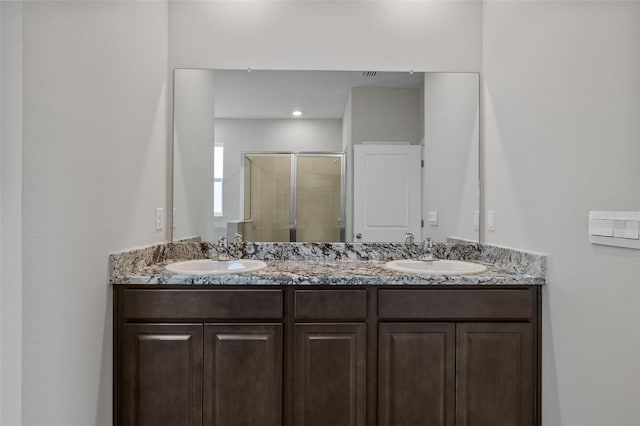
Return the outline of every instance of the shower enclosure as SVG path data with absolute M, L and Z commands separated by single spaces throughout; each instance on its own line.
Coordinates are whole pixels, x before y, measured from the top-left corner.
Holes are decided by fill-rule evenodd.
M 345 153 L 320 152 L 296 153 L 248 152 L 242 154 L 244 196 L 242 197 L 244 216 L 244 236 L 247 241 L 280 242 L 326 242 L 345 241 L 344 219 L 345 209 Z

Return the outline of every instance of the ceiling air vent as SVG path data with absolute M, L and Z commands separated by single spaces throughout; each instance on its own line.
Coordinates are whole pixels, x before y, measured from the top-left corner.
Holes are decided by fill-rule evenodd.
M 378 72 L 376 71 L 365 71 L 363 72 L 362 73 L 362 78 L 371 78 L 376 76 Z

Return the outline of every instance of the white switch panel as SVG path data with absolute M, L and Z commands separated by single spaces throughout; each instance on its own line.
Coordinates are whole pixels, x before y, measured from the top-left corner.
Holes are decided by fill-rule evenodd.
M 474 211 L 474 230 L 478 230 L 479 228 L 479 224 L 480 220 L 479 215 L 479 211 Z
M 613 220 L 613 237 L 616 238 L 625 238 L 626 226 L 626 221 L 624 220 Z
M 598 244 L 630 248 L 640 249 L 640 212 L 626 211 L 591 211 L 589 214 L 589 241 L 594 244 Z
M 591 228 L 590 235 L 604 236 L 609 237 L 613 237 L 613 220 L 607 219 L 591 219 L 590 224 Z
M 172 213 L 172 221 L 173 229 L 177 228 L 176 227 L 176 208 L 173 208 Z
M 430 211 L 429 210 L 427 219 L 430 226 L 437 226 L 438 224 L 438 215 L 437 210 L 433 210 L 435 211 Z
M 627 220 L 625 226 L 625 231 L 624 238 L 637 240 L 640 239 L 640 221 L 635 221 Z
M 487 220 L 487 229 L 490 231 L 495 231 L 495 211 L 488 211 Z
M 155 230 L 158 231 L 163 230 L 164 214 L 163 208 L 156 208 L 155 213 Z

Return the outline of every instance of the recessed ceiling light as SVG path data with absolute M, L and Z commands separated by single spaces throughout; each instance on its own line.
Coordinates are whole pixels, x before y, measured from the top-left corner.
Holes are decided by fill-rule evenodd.
M 302 115 L 302 112 L 298 110 L 294 110 L 292 113 L 292 115 L 297 117 Z

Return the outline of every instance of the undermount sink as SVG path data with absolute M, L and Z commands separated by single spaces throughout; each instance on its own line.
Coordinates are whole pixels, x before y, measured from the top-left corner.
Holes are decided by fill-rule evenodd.
M 176 262 L 169 264 L 165 267 L 167 271 L 180 274 L 199 275 L 213 275 L 232 274 L 252 272 L 266 268 L 267 264 L 261 260 L 244 259 L 224 261 L 217 261 L 209 259 L 197 259 L 192 260 Z
M 399 272 L 427 275 L 465 275 L 482 273 L 487 270 L 486 266 L 479 264 L 470 262 L 454 260 L 442 260 L 426 261 L 418 260 L 402 259 L 387 262 L 385 266 L 388 269 Z

